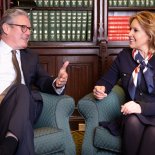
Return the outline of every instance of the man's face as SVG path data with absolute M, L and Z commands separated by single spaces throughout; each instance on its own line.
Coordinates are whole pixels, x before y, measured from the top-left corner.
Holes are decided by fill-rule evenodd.
M 31 27 L 30 21 L 29 18 L 23 15 L 21 15 L 17 16 L 15 19 L 14 18 L 12 22 L 8 24 L 8 27 L 7 40 L 11 46 L 12 47 L 15 49 L 23 49 L 27 47 L 27 43 L 28 43 L 31 32 L 30 31 L 27 27 Z M 26 27 L 26 31 L 24 32 L 22 31 L 22 27 L 20 26 L 16 26 L 18 25 L 22 25 L 26 26 L 25 29 Z M 15 24 L 17 25 L 12 25 Z

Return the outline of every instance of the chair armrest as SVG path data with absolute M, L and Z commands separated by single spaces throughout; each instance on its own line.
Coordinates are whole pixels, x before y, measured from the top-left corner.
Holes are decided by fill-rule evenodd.
M 69 122 L 69 118 L 73 112 L 75 108 L 75 104 L 73 98 L 69 96 L 65 95 L 59 95 L 61 96 L 48 94 L 44 93 L 41 93 L 41 95 L 43 99 L 43 109 L 40 117 L 39 118 L 39 119 L 35 125 L 35 128 L 45 127 L 49 127 L 63 129 L 65 132 L 66 138 L 65 136 L 66 142 L 65 144 L 66 146 L 65 154 L 69 154 L 72 155 L 74 151 L 75 154 L 75 145 L 72 138 L 70 128 Z
M 86 126 L 83 144 L 82 154 L 85 155 L 91 155 L 96 153 L 96 150 L 93 145 L 93 140 L 95 128 L 97 127 L 99 122 L 102 121 L 108 121 L 112 120 L 121 115 L 120 109 L 120 105 L 124 103 L 125 101 L 125 94 L 123 90 L 120 86 L 116 85 L 112 90 L 111 92 L 105 99 L 101 100 L 97 100 L 94 98 L 92 93 L 89 94 L 82 98 L 78 103 L 78 109 L 79 113 L 83 116 L 85 120 Z

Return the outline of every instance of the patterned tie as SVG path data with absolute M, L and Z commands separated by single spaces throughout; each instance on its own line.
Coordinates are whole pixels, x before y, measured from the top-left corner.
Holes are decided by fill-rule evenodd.
M 16 76 L 15 83 L 16 83 L 20 84 L 21 82 L 21 74 L 19 64 L 17 60 L 16 53 L 18 51 L 15 50 L 10 51 L 12 52 L 12 61 L 16 72 Z

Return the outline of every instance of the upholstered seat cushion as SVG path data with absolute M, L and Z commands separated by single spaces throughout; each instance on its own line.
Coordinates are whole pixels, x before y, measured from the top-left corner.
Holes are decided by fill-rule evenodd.
M 95 130 L 94 141 L 94 146 L 100 149 L 108 150 L 110 151 L 117 152 L 121 152 L 121 140 L 120 136 L 114 136 L 106 129 L 102 127 L 98 126 L 98 128 L 97 126 Z
M 42 128 L 39 128 L 34 130 L 34 137 L 35 137 L 34 139 L 35 151 L 38 155 L 43 154 L 51 154 L 56 152 L 63 151 L 65 148 L 65 135 L 63 130 L 59 129 L 52 128 L 46 127 Z

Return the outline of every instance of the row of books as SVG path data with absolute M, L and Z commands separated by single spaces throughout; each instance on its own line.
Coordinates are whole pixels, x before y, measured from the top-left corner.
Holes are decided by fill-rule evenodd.
M 141 6 L 146 7 L 151 7 L 155 6 L 155 0 L 109 0 L 108 3 L 109 1 L 109 6 L 112 7 L 132 7 L 134 6 L 139 7 L 143 7 Z
M 111 41 L 126 41 L 128 40 L 129 26 L 129 17 L 131 16 L 109 16 L 108 19 L 108 40 Z
M 36 3 L 38 7 L 92 7 L 93 5 L 93 0 L 34 0 Z
M 30 13 L 30 18 L 34 31 L 31 36 L 30 41 L 64 41 L 62 42 L 69 41 L 91 41 L 92 39 L 92 12 L 90 11 L 48 11 L 32 10 Z

